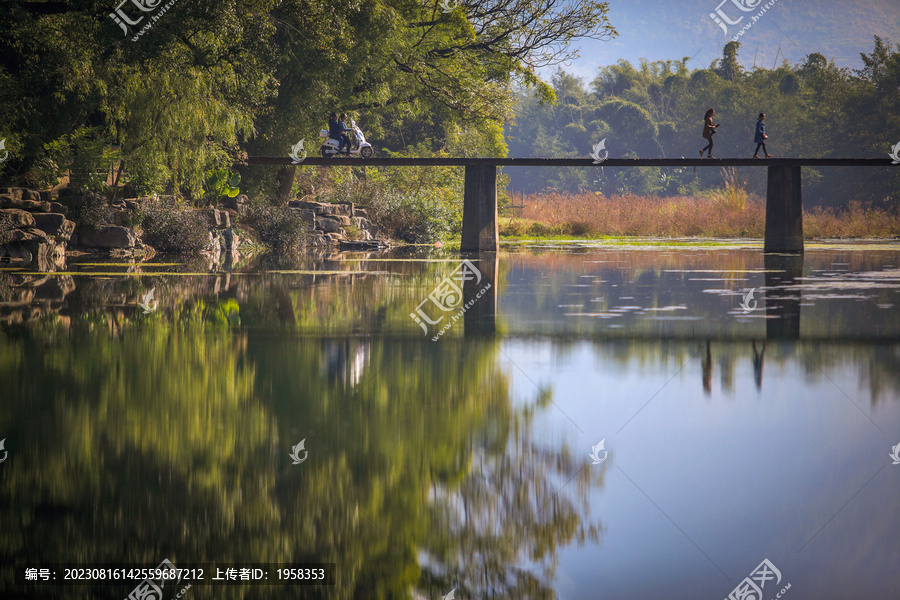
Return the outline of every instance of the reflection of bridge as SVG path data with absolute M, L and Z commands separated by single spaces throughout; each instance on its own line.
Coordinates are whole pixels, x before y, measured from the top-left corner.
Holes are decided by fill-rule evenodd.
M 760 299 L 760 309 L 755 315 L 765 317 L 765 340 L 801 341 L 801 319 L 802 291 L 798 284 L 802 283 L 804 258 L 802 254 L 766 253 L 764 257 L 765 288 Z M 463 284 L 464 303 L 472 302 L 472 306 L 464 315 L 465 337 L 490 336 L 495 333 L 498 296 L 497 274 L 499 270 L 499 253 L 469 254 L 470 259 L 477 259 L 477 265 L 482 277 L 480 283 L 470 279 Z M 612 329 L 576 335 L 577 339 L 612 340 L 696 341 L 745 342 L 760 341 L 763 336 L 745 331 L 736 332 L 726 324 L 734 322 L 731 315 L 724 315 L 721 328 L 714 327 L 703 330 L 665 333 L 638 332 L 631 328 Z M 802 341 L 813 343 L 851 343 L 862 341 L 871 344 L 874 340 L 871 332 L 855 334 L 836 334 L 832 331 L 804 333 Z M 895 331 L 877 335 L 874 339 L 881 343 L 900 343 L 900 338 Z M 541 330 L 533 334 L 539 337 L 553 338 L 556 334 L 570 341 L 573 337 L 572 333 Z M 490 292 L 476 299 L 476 293 L 490 283 Z
M 687 167 L 766 166 L 768 171 L 765 236 L 765 252 L 803 252 L 801 185 L 801 167 L 882 167 L 891 165 L 890 159 L 802 158 L 756 159 L 748 158 L 711 159 L 661 158 L 635 159 L 608 159 L 596 165 L 591 159 L 571 158 L 376 158 L 365 159 L 317 158 L 306 158 L 302 164 L 312 166 L 465 166 L 463 225 L 461 249 L 465 251 L 494 252 L 499 246 L 497 208 L 496 167 Z M 247 160 L 247 164 L 292 165 L 292 159 L 276 157 L 252 157 Z

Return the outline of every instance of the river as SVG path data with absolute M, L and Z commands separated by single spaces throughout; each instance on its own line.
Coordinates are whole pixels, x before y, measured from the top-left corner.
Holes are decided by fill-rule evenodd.
M 666 599 L 726 598 L 895 598 L 900 597 L 900 466 L 889 456 L 900 452 L 900 245 L 880 243 L 814 243 L 802 257 L 763 254 L 758 246 L 724 241 L 710 244 L 533 242 L 506 244 L 497 256 L 410 247 L 379 253 L 323 254 L 222 266 L 164 256 L 144 264 L 89 257 L 70 261 L 65 271 L 46 273 L 0 267 L 0 440 L 2 597 L 128 599 L 137 581 L 65 581 L 67 565 L 205 566 L 204 578 L 161 586 L 162 598 L 442 598 L 455 588 L 455 598 Z M 277 581 L 277 564 L 330 563 L 334 585 L 287 585 Z M 212 568 L 254 564 L 268 570 L 265 582 L 214 583 Z M 26 581 L 27 568 L 48 568 L 56 582 Z

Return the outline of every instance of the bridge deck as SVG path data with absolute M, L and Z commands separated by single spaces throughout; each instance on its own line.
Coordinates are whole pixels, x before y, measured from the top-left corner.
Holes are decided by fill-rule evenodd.
M 305 166 L 461 166 L 465 168 L 461 249 L 465 251 L 497 251 L 499 243 L 496 178 L 497 167 L 608 167 L 616 168 L 641 167 L 767 167 L 766 221 L 764 250 L 768 252 L 789 253 L 803 253 L 801 167 L 887 167 L 893 165 L 889 158 L 808 158 L 796 157 L 763 159 L 745 158 L 652 158 L 634 159 L 610 158 L 595 164 L 591 158 L 359 158 L 309 156 L 300 163 Z M 293 159 L 286 157 L 251 157 L 247 159 L 247 165 L 292 165 Z
M 343 157 L 327 158 L 308 156 L 301 164 L 307 166 L 448 166 L 541 167 L 722 167 L 730 166 L 789 167 L 799 166 L 814 167 L 835 167 L 839 166 L 858 167 L 878 167 L 891 166 L 892 162 L 889 158 L 777 158 L 764 159 L 742 158 L 644 158 L 632 159 L 610 158 L 596 165 L 591 158 L 383 158 L 372 158 L 368 159 Z M 285 157 L 249 157 L 246 164 L 261 165 L 292 165 L 292 159 Z

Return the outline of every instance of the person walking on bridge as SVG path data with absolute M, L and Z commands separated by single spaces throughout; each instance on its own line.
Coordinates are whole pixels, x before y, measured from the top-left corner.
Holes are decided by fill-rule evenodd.
M 708 140 L 707 146 L 700 150 L 700 156 L 702 157 L 704 151 L 708 150 L 707 158 L 712 158 L 712 152 L 714 144 L 713 137 L 717 130 L 720 124 L 713 124 L 713 118 L 715 115 L 715 109 L 709 108 L 704 117 L 704 127 L 702 135 L 703 138 Z
M 757 145 L 753 158 L 759 158 L 758 153 L 761 147 L 764 152 L 765 158 L 771 157 L 766 148 L 765 141 L 768 137 L 766 133 L 765 121 L 766 117 L 765 113 L 760 113 L 758 119 L 756 126 L 756 131 L 754 141 Z

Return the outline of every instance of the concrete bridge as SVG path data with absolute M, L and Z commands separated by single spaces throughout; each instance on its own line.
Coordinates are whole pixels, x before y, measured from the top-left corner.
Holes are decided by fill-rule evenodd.
M 496 252 L 499 246 L 496 174 L 497 167 L 585 167 L 590 168 L 617 167 L 766 167 L 768 172 L 764 252 L 803 253 L 802 207 L 801 192 L 801 167 L 891 167 L 891 159 L 809 158 L 787 158 L 765 159 L 740 158 L 712 159 L 688 158 L 608 159 L 596 165 L 591 159 L 570 158 L 332 158 L 308 157 L 300 164 L 309 166 L 465 166 L 463 224 L 461 250 L 473 252 Z M 293 159 L 277 157 L 251 157 L 246 164 L 291 165 Z

